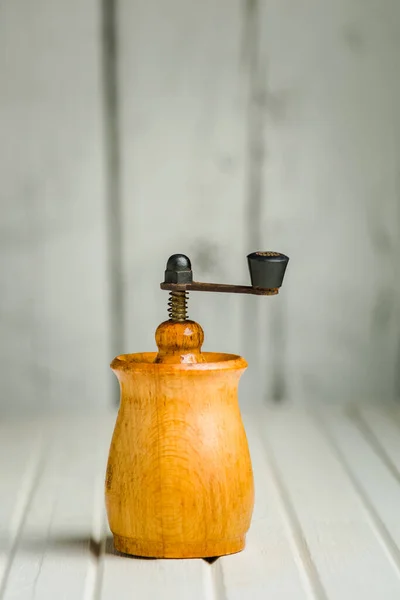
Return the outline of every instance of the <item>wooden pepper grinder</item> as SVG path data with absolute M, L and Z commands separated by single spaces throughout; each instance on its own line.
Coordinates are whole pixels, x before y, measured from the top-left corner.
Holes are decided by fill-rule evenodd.
M 239 409 L 237 391 L 239 380 L 247 365 L 245 359 L 235 355 L 200 351 L 205 336 L 199 323 L 187 319 L 187 297 L 189 291 L 244 293 L 263 295 L 278 294 L 289 258 L 277 252 L 255 252 L 248 256 L 252 287 L 193 282 L 190 260 L 186 256 L 177 254 L 169 258 L 162 289 L 170 291 L 169 320 L 160 324 L 156 332 L 158 352 L 121 355 L 112 360 L 111 367 L 120 381 L 121 401 L 110 449 L 106 477 L 106 504 L 109 523 L 117 550 L 131 555 L 166 558 L 211 557 L 238 552 L 244 548 L 245 536 L 250 524 L 254 501 L 254 489 L 251 463 L 246 436 Z

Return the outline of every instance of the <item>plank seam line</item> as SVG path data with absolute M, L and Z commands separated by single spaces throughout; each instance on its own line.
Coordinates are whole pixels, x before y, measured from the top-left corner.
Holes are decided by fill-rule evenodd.
M 354 423 L 357 428 L 371 447 L 375 453 L 385 465 L 396 480 L 400 485 L 400 473 L 396 465 L 392 460 L 371 428 L 363 415 L 355 407 L 348 416 Z
M 102 51 L 103 105 L 103 118 L 105 154 L 106 216 L 107 254 L 109 287 L 109 340 L 112 356 L 118 355 L 124 346 L 124 321 L 125 313 L 123 275 L 123 232 L 121 194 L 120 122 L 120 114 L 118 76 L 118 49 L 117 12 L 118 8 L 117 0 L 101 0 L 101 37 L 100 42 Z M 114 404 L 118 405 L 119 399 L 119 389 L 115 387 L 115 393 Z
M 222 557 L 219 557 L 217 561 L 208 565 L 204 565 L 206 581 L 205 590 L 205 598 L 208 600 L 228 600 L 224 581 Z
M 104 530 L 100 544 L 100 552 L 99 556 L 97 560 L 97 567 L 95 573 L 95 579 L 94 584 L 92 590 L 87 592 L 84 596 L 84 599 L 91 600 L 99 600 L 102 596 L 102 586 L 104 571 L 104 560 L 106 549 L 106 533 L 105 522 L 104 525 Z
M 90 543 L 95 545 L 98 549 L 98 553 L 91 556 L 91 560 L 86 578 L 86 582 L 83 596 L 84 600 L 99 600 L 102 594 L 101 590 L 104 572 L 104 559 L 106 548 L 106 540 L 107 534 L 106 517 L 104 509 L 104 479 L 103 475 L 100 471 L 96 479 L 94 492 L 92 532 L 91 532 Z
M 263 114 L 257 109 L 258 77 L 259 44 L 259 28 L 258 24 L 259 8 L 258 0 L 244 0 L 243 5 L 241 54 L 244 73 L 243 77 L 246 94 L 245 112 L 243 116 L 245 120 L 245 144 L 244 149 L 245 171 L 244 208 L 243 212 L 245 220 L 243 233 L 245 245 L 248 251 L 253 247 L 260 247 L 260 240 L 262 168 L 263 163 L 262 152 L 264 137 L 264 123 Z M 254 352 L 254 323 L 260 328 L 260 305 L 253 303 L 254 312 L 249 310 L 249 299 L 242 298 L 241 303 L 240 336 L 247 355 L 252 358 L 253 367 L 259 370 L 259 357 Z
M 280 503 L 280 508 L 289 536 L 295 560 L 307 595 L 314 600 L 328 600 L 328 597 L 323 586 L 298 518 L 289 494 L 279 472 L 278 465 L 273 453 L 272 448 L 266 439 L 266 435 L 261 429 L 261 425 L 258 424 L 262 445 L 265 451 L 266 459 L 270 467 L 272 476 L 272 482 L 276 490 Z
M 18 511 L 20 514 L 16 519 L 14 537 L 9 549 L 6 566 L 4 570 L 3 576 L 0 582 L 0 598 L 3 598 L 6 590 L 8 579 L 25 523 L 34 494 L 38 483 L 42 475 L 45 462 L 45 458 L 44 445 L 42 439 L 40 439 L 37 450 L 33 457 L 29 463 L 25 472 L 22 485 L 25 489 L 24 500 L 20 505 L 17 504 L 14 514 Z
M 262 218 L 266 205 L 265 187 L 263 174 L 266 165 L 267 145 L 267 111 L 265 99 L 268 95 L 267 76 L 267 61 L 262 48 L 262 21 L 265 16 L 260 0 L 245 0 L 243 47 L 244 64 L 249 73 L 246 80 L 247 90 L 247 108 L 246 185 L 245 197 L 246 221 L 246 244 L 249 250 L 262 247 L 263 241 Z M 265 402 L 270 395 L 275 402 L 279 402 L 286 396 L 287 390 L 286 371 L 284 367 L 284 357 L 286 344 L 285 305 L 281 299 L 276 306 L 272 328 L 268 332 L 271 342 L 272 364 L 271 381 L 269 385 L 265 373 L 265 364 L 259 373 L 262 388 L 261 397 Z M 262 325 L 261 314 L 264 305 L 258 304 L 254 314 L 248 308 L 248 299 L 243 299 L 243 309 L 242 338 L 250 356 L 254 341 L 253 331 L 249 324 L 255 319 L 259 329 Z M 254 366 L 258 361 L 258 357 L 253 355 Z
M 336 442 L 324 420 L 321 416 L 314 413 L 313 417 L 316 422 L 322 429 L 329 444 L 342 467 L 363 507 L 373 532 L 380 543 L 390 562 L 394 568 L 398 577 L 400 578 L 400 551 L 383 522 L 354 475 L 352 469 L 347 463 L 345 457 Z

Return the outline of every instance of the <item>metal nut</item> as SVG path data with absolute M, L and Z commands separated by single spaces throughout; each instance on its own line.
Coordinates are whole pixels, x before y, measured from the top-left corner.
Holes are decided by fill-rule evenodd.
M 193 280 L 193 274 L 191 268 L 191 264 L 190 260 L 186 255 L 180 254 L 174 254 L 169 258 L 166 266 L 164 283 L 174 283 L 178 284 L 182 283 L 191 283 Z

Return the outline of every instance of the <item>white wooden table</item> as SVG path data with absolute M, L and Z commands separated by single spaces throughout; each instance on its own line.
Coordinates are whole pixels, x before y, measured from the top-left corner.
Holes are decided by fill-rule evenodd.
M 145 560 L 115 555 L 104 515 L 103 484 L 106 458 L 115 414 L 49 418 L 45 420 L 3 421 L 0 427 L 0 598 L 19 600 L 31 599 L 48 600 L 148 600 L 158 598 L 173 600 L 261 600 L 270 599 L 400 600 L 400 410 L 371 408 L 344 413 L 338 409 L 310 412 L 283 407 L 245 418 L 252 456 L 256 485 L 256 506 L 246 548 L 242 553 L 209 562 L 202 560 Z

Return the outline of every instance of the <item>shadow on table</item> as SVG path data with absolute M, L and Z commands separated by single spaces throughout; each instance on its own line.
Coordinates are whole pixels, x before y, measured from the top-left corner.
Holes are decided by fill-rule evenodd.
M 137 556 L 125 554 L 118 551 L 114 548 L 112 536 L 107 536 L 106 542 L 105 553 L 108 554 L 119 556 L 127 558 L 137 559 L 144 560 L 158 560 L 158 559 L 150 557 Z M 214 563 L 219 557 L 209 557 L 202 559 L 210 564 Z M 189 560 L 191 559 L 186 559 Z
M 91 537 L 79 536 L 58 535 L 55 537 L 44 537 L 35 536 L 22 538 L 17 542 L 18 552 L 30 552 L 38 554 L 42 554 L 52 552 L 56 554 L 64 554 L 68 555 L 83 552 L 88 548 L 91 555 L 98 559 L 102 554 L 109 555 L 120 556 L 125 558 L 145 560 L 158 560 L 154 558 L 129 555 L 118 551 L 114 548 L 112 535 L 107 536 L 104 545 L 104 540 L 97 540 Z M 0 536 L 0 553 L 6 553 L 10 551 L 10 541 Z M 218 557 L 209 557 L 202 559 L 210 564 L 214 563 Z

